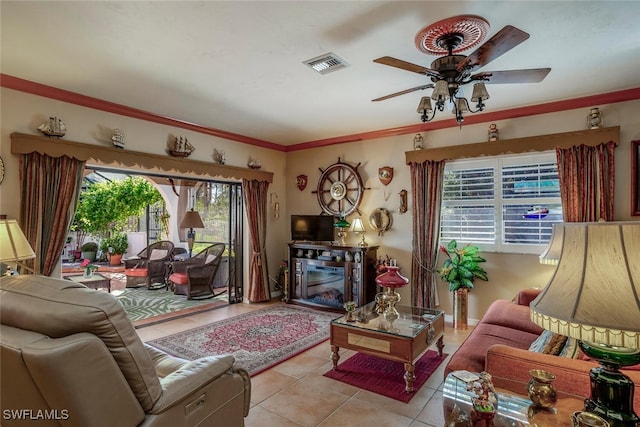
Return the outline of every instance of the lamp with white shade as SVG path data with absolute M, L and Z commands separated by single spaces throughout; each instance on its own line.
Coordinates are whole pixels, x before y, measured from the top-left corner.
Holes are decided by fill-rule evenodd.
M 575 338 L 586 355 L 599 361 L 601 366 L 590 370 L 591 396 L 584 401 L 586 410 L 605 418 L 612 427 L 635 427 L 640 424 L 640 419 L 633 411 L 634 383 L 618 368 L 640 363 L 640 263 L 637 258 L 640 248 L 640 222 L 595 222 L 591 223 L 565 223 L 560 227 L 554 227 L 561 237 L 558 264 L 552 277 L 538 297 L 530 305 L 532 322 L 554 333 Z
M 548 245 L 545 249 L 543 253 L 539 256 L 539 260 L 541 264 L 553 265 L 557 265 L 560 256 L 560 252 L 562 247 L 562 235 L 563 237 L 562 228 L 565 223 L 558 223 L 554 224 L 553 223 L 552 234 Z
M 5 215 L 0 215 L 0 262 L 15 263 L 17 267 L 24 269 L 33 273 L 35 271 L 19 261 L 35 258 L 35 254 L 33 250 L 17 222 L 15 219 L 7 219 Z
M 361 218 L 356 218 L 352 220 L 351 228 L 351 232 L 353 232 L 361 235 L 362 240 L 359 244 L 359 246 L 364 247 L 368 246 L 368 245 L 365 240 L 365 234 L 366 230 L 364 226 L 364 224 Z

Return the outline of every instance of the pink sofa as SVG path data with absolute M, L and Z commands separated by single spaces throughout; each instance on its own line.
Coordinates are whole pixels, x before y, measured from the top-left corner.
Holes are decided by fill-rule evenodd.
M 542 369 L 555 374 L 557 378 L 554 384 L 559 395 L 583 398 L 590 394 L 589 370 L 598 363 L 589 360 L 575 359 L 533 352 L 528 350 L 532 343 L 544 330 L 529 320 L 529 304 L 540 291 L 533 289 L 520 291 L 515 301 L 497 300 L 489 308 L 481 320 L 456 352 L 452 356 L 445 369 L 445 378 L 451 372 L 457 370 L 467 370 L 473 372 L 487 371 L 492 375 L 495 386 L 521 394 L 526 394 L 526 386 L 530 377 L 528 371 L 532 369 Z M 634 399 L 634 408 L 636 413 L 640 413 L 640 371 L 637 366 L 623 370 L 635 383 Z

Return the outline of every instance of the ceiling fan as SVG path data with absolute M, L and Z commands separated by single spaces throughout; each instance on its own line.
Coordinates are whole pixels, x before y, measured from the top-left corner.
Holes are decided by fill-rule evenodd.
M 544 68 L 486 72 L 475 72 L 529 38 L 529 34 L 510 25 L 506 26 L 469 55 L 465 56 L 459 53 L 477 45 L 486 37 L 490 25 L 484 18 L 473 15 L 462 15 L 439 21 L 420 30 L 415 37 L 416 48 L 425 53 L 438 55 L 445 54 L 432 62 L 430 68 L 408 62 L 388 56 L 375 59 L 374 62 L 421 74 L 429 77 L 433 83 L 429 83 L 377 98 L 371 101 L 380 101 L 428 88 L 434 88 L 431 97 L 423 97 L 418 108 L 422 122 L 433 120 L 436 110 L 431 107 L 431 100 L 435 101 L 437 111 L 444 111 L 446 101 L 450 101 L 457 121 L 461 126 L 465 113 L 482 111 L 485 106 L 484 101 L 490 97 L 484 84 L 538 83 L 542 81 L 552 69 Z M 475 82 L 471 101 L 477 103 L 475 111 L 471 108 L 467 99 L 461 96 L 460 86 Z

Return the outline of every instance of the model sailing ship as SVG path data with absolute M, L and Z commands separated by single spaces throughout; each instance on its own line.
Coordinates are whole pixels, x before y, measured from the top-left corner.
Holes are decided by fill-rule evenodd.
M 117 148 L 124 148 L 125 144 L 125 138 L 124 131 L 121 130 L 117 128 L 113 130 L 112 141 L 113 145 Z
M 185 136 L 184 140 L 181 136 L 179 137 L 175 137 L 174 142 L 170 143 L 169 150 L 169 154 L 175 157 L 188 157 L 195 149 L 195 147 L 191 145 Z
M 65 125 L 63 121 L 56 117 L 50 117 L 49 119 L 36 128 L 45 135 L 51 137 L 61 137 L 65 135 L 67 130 Z

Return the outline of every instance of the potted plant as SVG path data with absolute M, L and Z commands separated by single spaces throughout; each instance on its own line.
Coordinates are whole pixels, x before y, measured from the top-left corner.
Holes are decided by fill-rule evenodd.
M 454 312 L 453 318 L 454 328 L 461 329 L 467 329 L 467 309 L 468 291 L 473 288 L 475 279 L 488 280 L 487 273 L 479 264 L 487 261 L 478 255 L 479 249 L 477 246 L 468 244 L 459 249 L 456 240 L 451 240 L 447 246 L 440 246 L 440 251 L 446 255 L 442 269 L 437 271 L 442 279 L 449 284 L 449 291 L 453 292 L 454 300 L 453 308 Z
M 128 246 L 128 242 L 126 233 L 118 232 L 113 234 L 109 237 L 102 240 L 100 247 L 103 253 L 107 254 L 109 261 L 110 265 L 119 265 L 121 262 L 123 253 L 126 253 Z
M 96 254 L 98 250 L 98 244 L 95 242 L 90 241 L 92 242 L 87 242 L 81 245 L 81 258 L 83 259 L 87 259 L 92 262 L 96 260 Z

